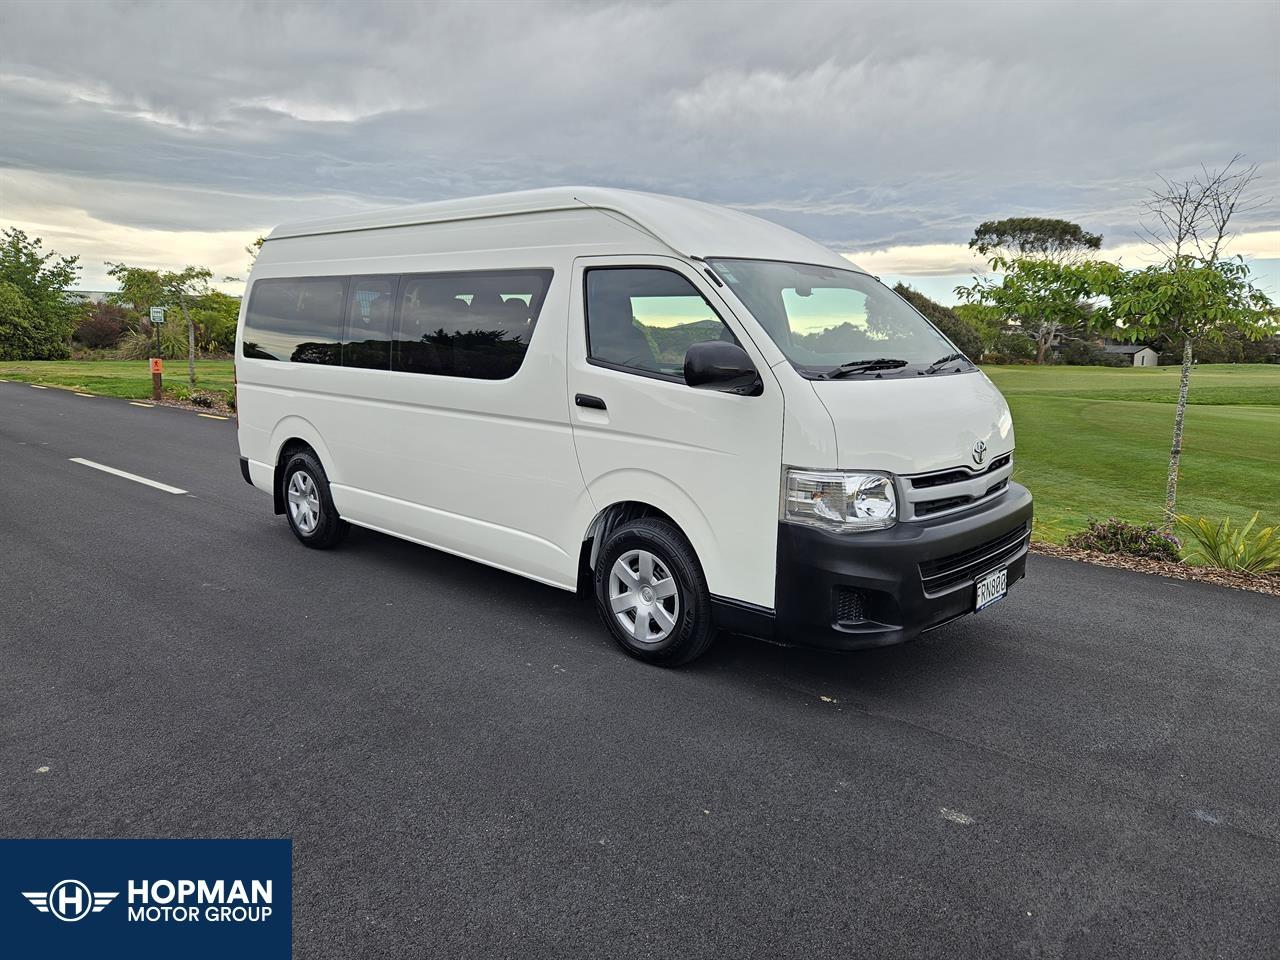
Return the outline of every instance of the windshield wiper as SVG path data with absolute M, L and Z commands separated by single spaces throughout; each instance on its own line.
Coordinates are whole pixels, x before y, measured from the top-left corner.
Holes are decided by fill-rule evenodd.
M 908 365 L 908 361 L 888 358 L 877 358 L 879 359 L 850 361 L 820 375 L 820 379 L 837 379 L 843 377 L 880 370 L 897 369 Z
M 923 372 L 925 374 L 932 374 L 939 372 L 940 368 L 951 362 L 962 360 L 971 363 L 966 356 L 959 352 L 955 352 L 938 359 L 931 363 Z

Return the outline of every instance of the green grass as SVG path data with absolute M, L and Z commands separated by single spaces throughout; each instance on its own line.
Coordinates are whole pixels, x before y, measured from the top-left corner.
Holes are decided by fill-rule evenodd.
M 1013 366 L 983 368 L 1007 397 L 1013 412 L 1017 442 L 1015 478 L 1029 487 L 1036 497 L 1037 536 L 1059 542 L 1084 526 L 1089 517 L 1115 516 L 1132 521 L 1158 521 L 1161 515 L 1179 374 L 1178 368 L 1130 369 Z M 1178 500 L 1179 513 L 1245 521 L 1258 510 L 1261 525 L 1280 523 L 1280 365 L 1208 365 L 1193 370 L 1185 427 Z
M 93 360 L 89 361 L 36 361 L 0 362 L 0 378 L 77 389 L 84 392 L 129 399 L 149 399 L 152 394 L 152 381 L 148 361 Z M 196 362 L 196 389 L 231 392 L 233 386 L 232 360 L 201 360 Z M 190 390 L 187 378 L 187 363 L 168 359 L 165 363 L 164 388 L 180 396 L 186 396 Z
M 1178 368 L 1119 369 L 1090 367 L 987 366 L 983 368 L 1009 400 L 1014 415 L 1018 446 L 1015 476 L 1036 494 L 1038 536 L 1060 542 L 1092 517 L 1117 516 L 1130 521 L 1158 521 L 1161 512 L 1178 381 Z M 1246 521 L 1257 510 L 1262 526 L 1280 523 L 1280 365 L 1210 365 L 1195 368 L 1192 377 L 1179 491 L 1181 513 Z M 60 386 L 111 396 L 142 399 L 150 397 L 151 381 L 146 361 L 49 361 L 0 363 L 0 378 Z M 229 391 L 232 386 L 232 363 L 223 360 L 197 362 L 197 388 Z M 180 394 L 187 392 L 185 362 L 168 361 L 165 384 Z

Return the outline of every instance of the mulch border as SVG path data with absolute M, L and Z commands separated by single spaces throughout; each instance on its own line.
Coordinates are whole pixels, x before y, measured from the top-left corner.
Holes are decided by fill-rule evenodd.
M 1280 575 L 1255 575 L 1190 565 L 1178 562 L 1116 555 L 1041 542 L 1032 541 L 1031 550 L 1039 554 L 1182 580 L 1207 583 L 1280 597 Z

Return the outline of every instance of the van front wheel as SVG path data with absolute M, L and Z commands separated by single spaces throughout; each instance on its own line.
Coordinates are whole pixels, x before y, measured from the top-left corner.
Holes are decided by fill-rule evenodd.
M 306 546 L 325 550 L 337 545 L 349 532 L 349 524 L 340 518 L 333 503 L 326 475 L 317 458 L 308 449 L 293 454 L 286 464 L 282 480 L 288 522 L 295 536 Z
M 655 665 L 676 666 L 688 663 L 702 654 L 714 639 L 709 592 L 699 562 L 685 538 L 670 524 L 657 518 L 642 518 L 624 524 L 612 532 L 600 550 L 593 575 L 597 609 L 605 625 L 619 645 L 633 657 Z

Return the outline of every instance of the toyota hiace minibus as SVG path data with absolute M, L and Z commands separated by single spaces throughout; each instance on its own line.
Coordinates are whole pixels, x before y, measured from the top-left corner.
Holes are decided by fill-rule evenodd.
M 242 475 L 271 498 L 301 543 L 333 548 L 353 524 L 475 560 L 564 590 L 590 592 L 606 627 L 624 651 L 646 662 L 676 666 L 700 655 L 719 631 L 844 650 L 898 643 L 998 601 L 1024 573 L 1033 507 L 1028 491 L 1012 481 L 1015 436 L 1007 403 L 981 370 L 902 299 L 842 256 L 774 223 L 702 202 L 612 189 L 562 188 L 437 203 L 277 227 L 262 246 L 244 296 L 236 345 L 238 428 Z

